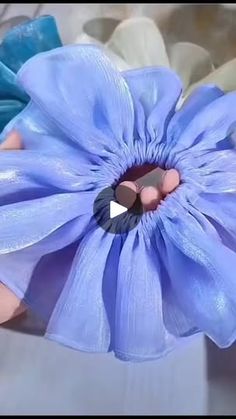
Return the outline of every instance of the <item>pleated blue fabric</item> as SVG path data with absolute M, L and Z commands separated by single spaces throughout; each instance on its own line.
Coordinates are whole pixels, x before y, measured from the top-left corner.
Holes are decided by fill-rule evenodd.
M 236 115 L 236 92 L 225 94 L 215 86 L 209 85 L 198 88 L 178 111 L 176 107 L 182 91 L 181 81 L 173 71 L 162 67 L 142 69 L 119 73 L 99 47 L 88 45 L 72 45 L 39 54 L 25 63 L 17 75 L 19 84 L 31 99 L 30 103 L 4 130 L 4 136 L 13 129 L 18 130 L 23 138 L 24 150 L 0 153 L 0 279 L 48 322 L 46 337 L 76 349 L 89 352 L 112 352 L 121 360 L 142 361 L 160 357 L 196 333 L 203 332 L 221 347 L 230 346 L 236 339 L 236 280 L 234 268 L 236 264 L 236 157 L 234 136 Z M 121 235 L 108 234 L 95 223 L 93 215 L 93 202 L 100 191 L 117 181 L 129 167 L 146 163 L 155 163 L 166 168 L 175 168 L 180 172 L 181 184 L 155 211 L 146 212 L 137 226 L 131 231 Z

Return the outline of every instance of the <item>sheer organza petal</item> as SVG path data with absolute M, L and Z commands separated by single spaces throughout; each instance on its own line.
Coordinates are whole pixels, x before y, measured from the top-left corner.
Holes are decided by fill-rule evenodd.
M 37 195 L 39 189 L 50 191 L 54 193 L 71 192 L 85 191 L 90 186 L 86 182 L 86 176 L 81 176 L 80 168 L 72 164 L 69 159 L 62 158 L 62 156 L 56 156 L 52 154 L 29 150 L 20 151 L 6 151 L 1 155 L 0 176 L 0 187 L 1 207 L 8 196 L 15 196 L 15 202 L 20 202 L 25 200 L 24 193 L 30 190 L 32 198 Z
M 93 193 L 85 192 L 78 193 L 57 193 L 40 198 L 25 201 L 21 201 L 0 207 L 0 254 L 10 253 L 27 247 L 36 243 L 49 235 L 68 222 L 83 214 L 92 214 L 92 205 L 95 197 Z
M 236 152 L 233 148 L 232 150 L 219 150 L 212 153 L 208 153 L 208 156 L 202 156 L 203 166 L 192 171 L 196 172 L 201 175 L 202 184 L 205 192 L 214 194 L 218 193 L 220 194 L 229 193 L 236 194 Z M 221 199 L 224 200 L 224 194 Z
M 0 60 L 15 73 L 19 70 L 22 65 L 30 58 L 36 54 L 41 52 L 50 50 L 62 46 L 61 41 L 57 29 L 55 19 L 51 16 L 40 16 L 39 18 L 30 20 L 16 26 L 7 32 L 0 46 Z
M 236 88 L 235 74 L 236 68 L 236 60 L 235 58 L 232 60 L 228 61 L 224 64 L 216 69 L 205 77 L 190 86 L 185 93 L 186 97 L 191 93 L 193 92 L 193 90 L 199 86 L 211 83 L 214 84 L 226 92 L 234 91 Z
M 18 79 L 20 83 L 33 100 L 64 133 L 77 142 L 80 147 L 94 154 L 101 152 L 107 155 L 107 150 L 113 150 L 125 143 L 133 142 L 133 105 L 128 87 L 121 75 L 99 48 L 92 45 L 74 45 L 56 49 L 49 53 L 40 54 L 27 62 L 18 73 Z M 40 72 L 37 71 L 40 66 Z
M 123 75 L 129 86 L 134 102 L 136 117 L 136 127 L 139 137 L 148 142 L 154 141 L 157 145 L 162 139 L 165 126 L 168 119 L 173 113 L 181 92 L 182 85 L 180 80 L 175 73 L 168 69 L 160 67 L 156 68 L 151 68 L 126 71 Z M 149 135 L 147 135 L 146 128 L 147 128 Z
M 21 88 L 17 85 L 16 81 L 16 77 L 15 73 L 11 70 L 4 64 L 0 61 L 0 100 L 7 99 L 15 99 L 20 100 L 25 103 L 28 99 L 27 95 L 25 94 Z
M 127 360 L 140 360 L 151 359 L 159 356 L 170 349 L 174 339 L 169 334 L 166 330 L 163 322 L 162 305 L 162 296 L 157 257 L 152 248 L 145 239 L 142 234 L 135 231 L 130 231 L 125 241 L 121 251 L 119 263 L 116 300 L 115 343 L 115 352 L 118 357 Z
M 155 260 L 158 258 L 161 285 L 162 293 L 162 303 L 163 321 L 166 328 L 169 333 L 178 338 L 180 337 L 189 336 L 198 331 L 198 329 L 195 324 L 193 320 L 188 317 L 182 310 L 177 298 L 176 294 L 172 286 L 170 277 L 167 270 L 168 266 L 167 261 L 167 256 L 165 243 L 158 227 L 155 231 L 154 239 L 151 241 L 154 247 L 154 251 L 156 254 Z
M 161 65 L 169 67 L 169 62 L 163 38 L 158 28 L 155 24 L 154 21 L 145 17 L 126 19 L 116 27 L 107 44 L 110 49 L 120 56 L 133 68 L 145 66 L 157 66 Z
M 44 256 L 43 255 L 32 270 L 30 280 L 27 285 L 24 277 L 21 290 L 25 304 L 34 312 L 37 317 L 45 322 L 45 326 L 47 326 L 55 306 L 66 283 L 70 272 L 75 254 L 79 245 L 79 241 L 74 242 L 74 240 L 82 236 L 81 231 L 83 231 L 86 226 L 85 220 L 86 216 L 82 216 L 79 221 L 78 219 L 71 222 L 71 232 L 75 236 L 67 234 L 67 240 L 64 240 L 65 236 L 64 232 L 60 239 L 60 246 L 59 250 L 53 250 L 51 254 L 47 252 Z M 11 278 L 15 279 L 16 286 L 19 287 L 19 282 L 16 277 L 12 274 Z M 77 229 L 77 235 L 74 234 Z M 23 285 L 24 283 L 27 287 L 27 289 Z M 84 219 L 82 225 L 82 217 Z M 68 242 L 72 244 L 67 245 Z M 66 246 L 62 248 L 61 246 Z
M 214 224 L 216 229 L 222 240 L 224 244 L 236 252 L 236 232 L 235 217 L 236 197 L 236 193 L 226 193 L 222 194 L 216 193 L 215 194 L 213 190 L 212 193 L 202 193 L 199 197 L 194 203 L 194 207 L 199 211 L 207 216 L 212 224 Z
M 35 103 L 31 101 L 26 108 L 7 124 L 0 137 L 0 141 L 5 139 L 13 130 L 18 132 L 20 135 L 24 149 L 36 151 L 40 153 L 45 152 L 62 158 L 70 162 L 70 164 L 77 168 L 78 173 L 89 173 L 95 163 L 101 163 L 101 158 L 97 152 L 97 155 L 92 155 L 84 150 L 80 149 L 77 143 L 72 140 L 54 123 L 47 116 Z
M 226 137 L 230 135 L 232 128 L 235 124 L 236 112 L 235 104 L 236 98 L 236 92 L 232 92 L 217 98 L 202 109 L 201 112 L 195 114 L 190 122 L 185 129 L 183 129 L 176 145 L 170 151 L 170 158 L 179 154 L 177 153 L 188 153 L 189 156 L 193 156 L 200 151 L 207 151 L 216 149 L 218 144 L 222 141 L 226 139 Z M 189 151 L 191 147 L 191 154 Z
M 189 42 L 177 42 L 170 47 L 169 51 L 169 55 L 170 65 L 173 70 L 177 72 L 180 76 L 184 86 L 184 90 L 191 84 L 196 82 L 201 79 L 207 75 L 213 70 L 213 66 L 210 54 L 207 50 L 200 46 Z
M 86 351 L 97 352 L 105 352 L 109 350 L 111 338 L 110 328 L 103 296 L 103 278 L 108 256 L 114 239 L 114 235 L 105 233 L 101 228 L 97 228 L 85 237 L 80 244 L 77 252 L 75 256 L 70 274 L 53 313 L 48 327 L 47 336 L 72 347 Z
M 175 201 L 175 208 L 171 211 L 165 210 L 165 215 L 162 211 L 161 218 L 163 225 L 163 237 L 165 242 L 169 275 L 178 300 L 184 313 L 195 322 L 196 326 L 210 336 L 220 346 L 228 346 L 235 340 L 236 334 L 236 323 L 235 294 L 236 288 L 234 274 L 232 267 L 236 262 L 236 254 L 222 244 L 220 240 L 216 240 L 214 236 L 205 233 L 194 216 L 183 209 Z
M 114 63 L 117 69 L 120 71 L 128 70 L 130 67 L 123 59 L 109 48 L 104 45 L 96 39 L 90 36 L 85 33 L 81 33 L 79 37 L 76 38 L 76 43 L 81 44 L 93 44 L 102 47 L 103 45 L 103 50 L 106 55 L 108 56 L 112 63 Z
M 192 121 L 195 116 L 199 113 L 208 105 L 225 94 L 218 87 L 211 85 L 207 85 L 198 88 L 188 97 L 180 109 L 175 113 L 168 126 L 167 131 L 165 149 L 166 158 L 168 158 L 169 153 L 174 146 L 179 142 L 182 134 L 188 126 Z
M 22 111 L 25 105 L 25 104 L 18 100 L 14 99 L 4 99 L 0 100 L 0 132 L 1 132 L 9 121 L 13 118 L 20 112 Z M 1 135 L 0 142 L 3 137 Z
M 121 21 L 117 18 L 104 16 L 99 16 L 94 17 L 90 18 L 84 22 L 82 29 L 84 33 L 88 36 L 92 37 L 94 39 L 98 42 L 104 44 L 107 42 L 117 26 Z
M 36 242 L 32 245 L 20 250 L 6 253 L 0 255 L 0 280 L 8 287 L 21 299 L 27 302 L 34 311 L 43 316 L 49 309 L 49 305 L 53 310 L 53 302 L 50 297 L 58 294 L 57 290 L 61 283 L 64 285 L 65 279 L 61 278 L 61 273 L 59 267 L 63 268 L 63 262 L 61 265 L 60 260 L 54 259 L 54 272 L 52 275 L 51 259 L 50 255 L 60 250 L 61 260 L 63 261 L 63 248 L 67 254 L 66 247 L 83 237 L 85 230 L 88 226 L 90 218 L 88 215 L 83 215 L 68 222 L 43 239 Z M 45 259 L 38 268 L 38 264 L 45 255 Z M 42 266 L 44 274 L 40 275 L 37 271 L 41 272 Z M 43 299 L 45 306 L 39 307 Z M 49 260 L 48 271 L 46 264 Z M 58 278 L 55 277 L 57 272 Z M 71 258 L 70 264 L 73 262 Z M 51 282 L 54 281 L 55 285 Z
M 77 349 L 94 352 L 105 352 L 113 350 L 120 359 L 137 361 L 156 358 L 165 354 L 176 344 L 176 339 L 203 331 L 220 346 L 227 346 L 236 340 L 236 285 L 233 267 L 236 262 L 236 239 L 234 214 L 236 185 L 235 180 L 236 161 L 232 132 L 235 128 L 235 93 L 225 94 L 213 85 L 202 87 L 184 102 L 183 109 L 174 114 L 181 91 L 181 81 L 169 69 L 155 68 L 118 73 L 99 48 L 91 46 L 70 46 L 39 55 L 27 62 L 19 74 L 19 79 L 33 100 L 28 106 L 4 131 L 5 135 L 14 129 L 20 131 L 26 151 L 0 153 L 0 278 L 14 292 L 49 321 L 47 337 Z M 156 211 L 144 214 L 139 226 L 123 235 L 109 234 L 96 225 L 93 215 L 93 202 L 105 181 L 111 183 L 129 167 L 138 162 L 142 164 L 151 159 L 166 167 L 175 167 L 180 171 L 181 185 L 163 200 Z M 53 266 L 60 254 L 62 274 L 56 269 L 58 280 L 52 272 Z M 47 283 L 53 278 L 55 289 L 50 283 L 48 299 L 46 294 Z M 64 261 L 62 253 L 69 249 Z
M 43 51 L 47 51 L 62 45 L 58 34 L 55 19 L 51 16 L 40 16 L 39 18 L 31 20 L 26 18 L 23 23 L 17 24 L 7 32 L 0 45 L 0 133 L 8 122 L 12 120 L 25 106 L 29 99 L 28 95 L 20 87 L 17 83 L 16 77 L 16 73 L 27 60 L 36 54 Z

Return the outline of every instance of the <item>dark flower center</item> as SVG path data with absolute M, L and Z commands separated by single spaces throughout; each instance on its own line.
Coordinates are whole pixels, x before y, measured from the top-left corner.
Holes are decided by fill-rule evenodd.
M 163 199 L 177 188 L 180 182 L 180 177 L 178 171 L 175 169 L 165 170 L 154 164 L 147 164 L 149 163 L 139 166 L 134 166 L 128 169 L 121 177 L 116 185 L 115 193 L 117 199 L 120 204 L 130 209 L 138 197 L 143 207 L 144 211 L 151 211 L 155 210 Z

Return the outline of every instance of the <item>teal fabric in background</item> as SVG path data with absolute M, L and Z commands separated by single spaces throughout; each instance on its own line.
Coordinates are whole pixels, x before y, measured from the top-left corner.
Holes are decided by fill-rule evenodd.
M 28 101 L 28 97 L 16 83 L 16 74 L 21 67 L 28 59 L 41 52 L 62 46 L 62 42 L 58 33 L 57 26 L 55 20 L 52 16 L 40 16 L 39 18 L 27 21 L 21 24 L 16 26 L 7 32 L 0 46 L 0 134 L 6 124 L 24 108 Z

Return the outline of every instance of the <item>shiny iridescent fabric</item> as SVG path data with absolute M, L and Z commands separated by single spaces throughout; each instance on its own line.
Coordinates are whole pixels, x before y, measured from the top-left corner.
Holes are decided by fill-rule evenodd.
M 16 73 L 27 60 L 38 53 L 52 49 L 61 46 L 61 41 L 57 31 L 56 23 L 52 16 L 42 16 L 36 19 L 30 20 L 16 26 L 7 32 L 0 45 L 0 132 L 10 120 L 20 112 L 25 106 L 29 99 L 27 95 L 23 91 L 16 83 Z
M 236 114 L 236 92 L 226 94 L 214 85 L 207 85 L 196 89 L 177 112 L 176 106 L 181 94 L 181 81 L 172 70 L 162 67 L 151 67 L 119 73 L 99 47 L 75 45 L 58 48 L 35 56 L 24 64 L 17 77 L 20 86 L 31 99 L 27 107 L 10 122 L 2 134 L 3 139 L 12 129 L 18 130 L 23 138 L 24 150 L 2 152 L 0 159 L 0 279 L 48 322 L 46 337 L 80 350 L 94 352 L 113 351 L 118 358 L 125 360 L 142 361 L 162 356 L 183 339 L 200 331 L 204 332 L 221 347 L 229 346 L 236 339 L 236 285 L 234 269 L 236 262 L 236 161 L 234 134 Z M 126 234 L 116 235 L 107 233 L 97 225 L 93 215 L 93 202 L 100 191 L 115 182 L 129 167 L 146 163 L 155 163 L 166 168 L 176 168 L 181 176 L 181 184 L 157 210 L 145 213 L 137 227 Z

